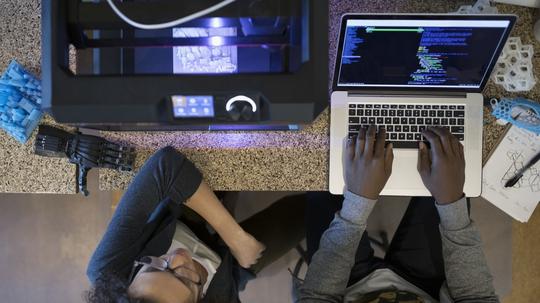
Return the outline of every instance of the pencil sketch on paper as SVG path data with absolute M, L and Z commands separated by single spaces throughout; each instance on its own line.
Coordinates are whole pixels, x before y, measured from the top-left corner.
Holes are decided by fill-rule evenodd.
M 524 157 L 520 151 L 509 150 L 506 155 L 511 162 L 509 167 L 503 176 L 500 183 L 504 186 L 504 184 L 518 173 L 518 171 L 526 165 L 527 161 Z M 531 192 L 540 192 L 540 170 L 534 166 L 524 172 L 522 178 L 512 187 L 517 188 L 527 188 L 531 190 Z

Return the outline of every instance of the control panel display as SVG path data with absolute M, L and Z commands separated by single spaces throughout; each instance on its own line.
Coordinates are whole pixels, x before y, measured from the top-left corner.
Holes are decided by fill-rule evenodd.
M 173 114 L 174 118 L 211 118 L 215 117 L 214 104 L 214 100 L 213 96 L 195 96 L 175 95 L 171 97 L 172 102 Z

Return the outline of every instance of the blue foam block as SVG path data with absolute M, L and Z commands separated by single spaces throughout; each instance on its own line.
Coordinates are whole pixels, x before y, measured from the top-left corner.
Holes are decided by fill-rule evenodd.
M 0 77 L 0 127 L 17 140 L 22 143 L 26 142 L 38 124 L 42 116 L 41 107 L 41 81 L 34 76 L 25 69 L 16 61 L 13 59 L 9 66 Z

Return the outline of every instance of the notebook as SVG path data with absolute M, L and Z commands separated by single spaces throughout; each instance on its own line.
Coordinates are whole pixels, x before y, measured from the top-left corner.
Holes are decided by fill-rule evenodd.
M 515 186 L 508 188 L 503 187 L 506 181 L 513 177 L 517 171 L 521 168 L 540 151 L 540 136 L 532 132 L 519 128 L 515 126 L 511 126 L 501 140 L 486 162 L 483 168 L 482 192 L 481 196 L 488 201 L 515 219 L 521 222 L 527 222 L 533 213 L 540 200 L 540 162 L 536 164 L 525 172 L 523 176 Z

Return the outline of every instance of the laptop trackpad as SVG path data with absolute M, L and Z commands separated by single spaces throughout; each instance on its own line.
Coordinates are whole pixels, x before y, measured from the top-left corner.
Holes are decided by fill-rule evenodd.
M 404 194 L 407 190 L 411 190 L 411 195 L 416 195 L 415 191 L 422 190 L 422 191 L 426 190 L 423 184 L 417 169 L 417 160 L 418 154 L 417 150 L 402 150 L 394 149 L 394 158 L 392 174 L 385 188 L 385 191 L 399 190 Z M 392 194 L 390 191 L 388 194 Z

